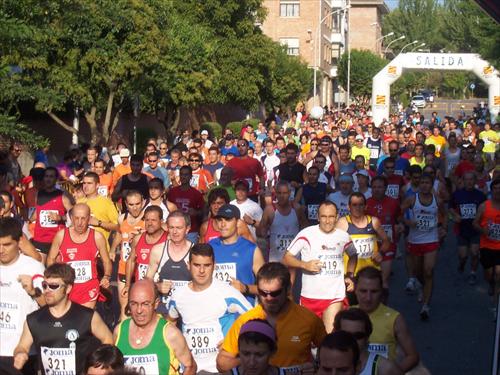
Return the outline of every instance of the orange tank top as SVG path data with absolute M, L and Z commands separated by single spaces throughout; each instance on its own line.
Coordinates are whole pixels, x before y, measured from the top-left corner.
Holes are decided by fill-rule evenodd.
M 485 201 L 485 209 L 480 221 L 481 227 L 488 229 L 488 235 L 481 234 L 480 239 L 480 247 L 492 250 L 496 250 L 500 251 L 500 210 L 494 208 L 491 200 Z
M 118 268 L 118 273 L 121 275 L 125 275 L 126 271 L 126 263 L 129 257 L 131 252 L 131 248 L 132 240 L 130 237 L 130 233 L 138 230 L 139 229 L 144 230 L 144 220 L 142 219 L 133 225 L 130 224 L 127 219 L 128 215 L 127 213 L 125 217 L 120 226 L 120 231 L 122 238 L 121 243 L 121 247 L 120 258 Z

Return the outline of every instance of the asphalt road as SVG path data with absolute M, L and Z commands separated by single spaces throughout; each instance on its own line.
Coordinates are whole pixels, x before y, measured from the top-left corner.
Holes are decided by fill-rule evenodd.
M 402 313 L 408 324 L 424 364 L 432 374 L 439 375 L 455 374 L 466 375 L 484 375 L 491 374 L 491 368 L 495 327 L 492 310 L 493 304 L 492 298 L 488 296 L 488 288 L 483 276 L 481 266 L 478 275 L 478 283 L 474 286 L 468 285 L 467 280 L 469 265 L 467 266 L 464 274 L 460 275 L 457 270 L 458 262 L 456 252 L 456 237 L 450 232 L 444 244 L 440 250 L 434 278 L 434 292 L 431 302 L 430 320 L 424 322 L 420 320 L 419 313 L 421 305 L 417 301 L 417 297 L 407 295 L 404 289 L 407 279 L 404 257 L 395 260 L 393 264 L 393 275 L 390 282 L 390 290 L 389 305 Z
M 478 105 L 478 103 L 482 101 L 487 103 L 487 98 L 480 98 L 459 100 L 449 99 L 439 99 L 438 97 L 432 105 L 428 103 L 425 108 L 420 110 L 423 114 L 425 118 L 430 118 L 433 111 L 438 113 L 441 117 L 445 115 L 449 115 L 457 117 L 463 104 L 465 108 L 466 114 L 471 114 L 474 107 Z

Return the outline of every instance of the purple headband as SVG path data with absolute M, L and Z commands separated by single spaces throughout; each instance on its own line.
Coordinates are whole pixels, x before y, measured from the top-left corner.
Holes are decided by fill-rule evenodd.
M 274 342 L 276 342 L 276 334 L 274 329 L 270 325 L 260 321 L 255 320 L 251 320 L 243 324 L 243 325 L 240 330 L 240 335 L 247 332 L 256 332 L 260 333 L 269 338 Z

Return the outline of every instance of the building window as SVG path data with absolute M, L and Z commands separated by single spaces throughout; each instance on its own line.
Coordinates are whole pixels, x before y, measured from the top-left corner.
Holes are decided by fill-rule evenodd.
M 299 1 L 287 0 L 285 1 L 280 1 L 280 17 L 299 17 L 300 15 L 300 6 Z
M 341 30 L 341 17 L 340 11 L 339 13 L 333 14 L 331 20 L 331 28 L 332 32 L 337 33 L 339 33 Z
M 281 44 L 286 46 L 287 48 L 287 54 L 296 56 L 299 55 L 299 39 L 297 38 L 283 38 L 279 40 Z
M 331 56 L 331 65 L 333 66 L 337 66 L 340 58 L 341 52 L 341 48 L 339 44 L 334 44 L 332 45 Z

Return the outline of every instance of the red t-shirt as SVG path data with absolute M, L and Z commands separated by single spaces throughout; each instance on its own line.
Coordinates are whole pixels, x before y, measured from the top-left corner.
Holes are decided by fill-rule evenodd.
M 384 230 L 388 236 L 391 243 L 389 250 L 394 251 L 396 250 L 397 238 L 395 228 L 396 220 L 400 215 L 400 205 L 398 200 L 386 196 L 380 201 L 379 201 L 372 197 L 367 200 L 366 205 L 366 214 L 374 216 L 379 219 Z
M 388 197 L 393 198 L 399 200 L 401 187 L 402 188 L 404 185 L 404 181 L 403 177 L 399 175 L 393 174 L 392 176 L 388 177 L 387 178 L 386 176 L 388 185 L 387 184 L 386 193 L 385 193 Z
M 202 194 L 197 190 L 191 187 L 186 190 L 182 190 L 180 185 L 175 187 L 171 188 L 168 194 L 168 200 L 174 203 L 178 208 L 180 210 L 188 214 L 190 208 L 197 210 L 201 210 L 204 205 L 204 199 Z M 200 219 L 198 215 L 190 215 L 191 221 L 191 227 L 190 232 L 199 232 L 200 224 Z
M 263 168 L 260 162 L 256 159 L 248 157 L 236 157 L 227 162 L 226 166 L 230 167 L 234 173 L 233 177 L 237 180 L 241 179 L 245 179 L 248 183 L 250 187 L 249 191 L 249 195 L 256 195 L 259 190 L 256 177 L 260 179 L 264 179 L 264 173 Z
M 167 239 L 167 232 L 164 231 L 160 238 L 155 242 L 151 244 L 147 243 L 146 238 L 147 233 L 143 233 L 139 239 L 135 247 L 136 260 L 135 277 L 136 281 L 144 279 L 147 273 L 149 265 L 150 256 L 151 248 L 157 244 L 165 242 Z
M 455 176 L 459 177 L 463 177 L 463 175 L 467 172 L 469 172 L 474 171 L 475 167 L 474 168 L 474 164 L 467 160 L 464 160 L 460 161 L 455 170 Z

